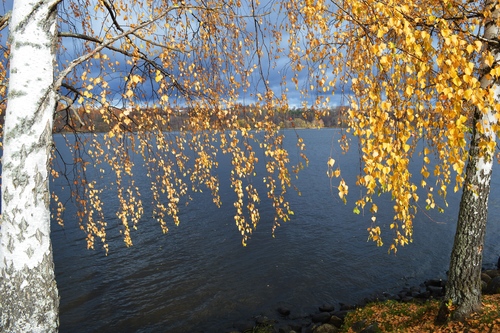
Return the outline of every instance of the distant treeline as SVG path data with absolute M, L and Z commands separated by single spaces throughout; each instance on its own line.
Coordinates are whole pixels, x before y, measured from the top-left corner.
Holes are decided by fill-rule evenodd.
M 303 109 L 298 109 L 296 108 L 287 110 L 284 119 L 279 122 L 280 126 L 284 128 L 311 128 L 334 127 L 345 127 L 346 125 L 348 106 L 338 106 L 328 109 L 319 110 Z
M 199 111 L 186 108 L 171 109 L 165 110 L 154 108 L 123 109 L 111 107 L 105 109 L 89 108 L 68 109 L 60 107 L 55 113 L 54 133 L 77 131 L 75 132 L 107 132 L 117 127 L 127 131 L 133 131 L 148 130 L 152 128 L 160 128 L 165 131 L 176 131 L 190 128 L 190 120 L 199 117 Z M 315 110 L 311 109 L 293 108 L 285 110 L 277 110 L 265 113 L 256 111 L 253 106 L 246 106 L 240 105 L 228 112 L 223 111 L 222 114 L 229 114 L 227 119 L 221 118 L 221 111 L 210 111 L 207 118 L 215 128 L 221 128 L 221 122 L 237 121 L 238 127 L 255 128 L 266 118 L 271 120 L 282 128 L 311 128 L 334 127 L 346 127 L 347 106 L 339 106 L 327 109 Z

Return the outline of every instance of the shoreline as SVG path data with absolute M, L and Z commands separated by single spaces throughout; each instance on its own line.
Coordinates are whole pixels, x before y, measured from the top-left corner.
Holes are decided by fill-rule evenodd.
M 391 301 L 402 303 L 423 303 L 433 300 L 440 300 L 445 296 L 446 279 L 429 279 L 416 286 L 406 286 L 394 293 L 386 292 L 380 292 L 364 298 L 356 304 L 323 304 L 316 306 L 316 311 L 306 314 L 294 313 L 288 306 L 280 306 L 275 309 L 274 313 L 260 314 L 254 316 L 249 319 L 236 322 L 221 332 L 230 333 L 267 332 L 292 333 L 306 332 L 311 333 L 330 333 L 337 332 L 344 324 L 344 320 L 348 313 L 372 303 Z M 500 266 L 499 269 L 489 269 L 483 268 L 481 276 L 483 294 L 500 294 Z M 369 324 L 353 330 L 356 331 L 371 332 Z

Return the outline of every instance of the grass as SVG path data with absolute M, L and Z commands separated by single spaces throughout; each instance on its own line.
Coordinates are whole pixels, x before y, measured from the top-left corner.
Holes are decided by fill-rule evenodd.
M 388 301 L 380 303 L 373 303 L 350 313 L 346 316 L 342 332 L 347 333 L 354 333 L 351 327 L 358 322 L 364 321 L 366 325 L 377 322 L 379 329 L 383 332 L 431 332 L 435 333 L 454 332 L 466 332 L 471 333 L 478 332 L 489 332 L 493 333 L 500 332 L 500 294 L 495 295 L 485 295 L 483 298 L 483 307 L 481 312 L 473 315 L 463 322 L 450 322 L 442 326 L 438 326 L 434 325 L 434 319 L 438 311 L 440 303 L 436 300 L 423 303 L 401 303 L 393 301 Z

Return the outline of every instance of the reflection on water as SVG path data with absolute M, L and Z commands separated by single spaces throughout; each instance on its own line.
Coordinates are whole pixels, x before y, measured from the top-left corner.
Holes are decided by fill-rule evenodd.
M 306 144 L 310 166 L 301 173 L 297 184 L 302 193 L 301 198 L 294 193 L 289 197 L 295 214 L 292 220 L 277 229 L 275 238 L 271 237 L 272 211 L 268 202 L 261 203 L 261 221 L 246 248 L 241 246 L 241 239 L 233 220 L 232 194 L 223 175 L 228 172 L 222 162 L 220 167 L 223 208 L 217 209 L 205 194 L 195 194 L 193 202 L 182 210 L 180 227 L 171 226 L 168 234 L 164 236 L 156 222 L 145 217 L 133 235 L 134 247 L 126 248 L 121 239 L 117 219 L 108 219 L 110 254 L 106 257 L 103 250 L 86 251 L 85 236 L 72 221 L 72 206 L 66 212 L 66 227 L 53 226 L 54 254 L 57 280 L 61 297 L 61 332 L 217 332 L 231 326 L 233 322 L 261 313 L 273 313 L 278 306 L 285 304 L 296 313 L 304 313 L 323 303 L 353 303 L 373 293 L 400 288 L 406 284 L 418 284 L 426 279 L 445 276 L 453 239 L 459 194 L 449 195 L 449 207 L 445 214 L 434 212 L 418 215 L 415 222 L 414 243 L 399 250 L 398 255 L 387 255 L 387 248 L 378 248 L 372 243 L 366 242 L 369 217 L 351 213 L 357 193 L 353 183 L 360 166 L 355 152 L 336 158 L 351 189 L 347 206 L 341 202 L 326 177 L 326 162 L 331 150 L 332 136 L 339 135 L 337 130 L 300 130 Z M 500 234 L 500 227 L 494 218 L 500 210 L 500 188 L 497 177 L 493 178 L 490 219 L 485 250 L 485 264 L 495 263 L 500 250 L 495 241 Z M 378 219 L 387 229 L 392 219 L 392 205 L 387 197 L 380 197 Z M 111 195 L 106 203 L 110 208 L 114 204 Z M 145 191 L 142 200 L 149 202 Z

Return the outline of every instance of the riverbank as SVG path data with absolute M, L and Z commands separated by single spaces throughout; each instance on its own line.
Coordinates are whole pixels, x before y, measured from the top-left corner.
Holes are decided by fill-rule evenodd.
M 354 305 L 338 304 L 323 304 L 318 306 L 316 312 L 305 314 L 293 313 L 290 308 L 283 306 L 277 308 L 275 314 L 263 314 L 256 316 L 251 319 L 234 323 L 232 327 L 223 331 L 229 333 L 327 333 L 350 332 L 362 333 L 379 332 L 386 332 L 391 324 L 391 320 L 402 320 L 400 325 L 407 325 L 411 322 L 422 321 L 421 325 L 431 325 L 445 291 L 446 281 L 441 279 L 432 279 L 424 282 L 418 286 L 406 287 L 395 293 L 383 293 L 369 297 Z M 456 329 L 446 330 L 448 332 L 462 332 L 465 324 L 473 328 L 479 325 L 500 327 L 500 270 L 483 270 L 481 278 L 484 297 L 484 303 L 487 308 L 487 320 L 478 320 L 476 315 L 471 323 L 462 323 L 460 328 L 454 323 L 449 324 Z M 402 331 L 415 331 L 416 324 Z M 374 314 L 385 314 L 381 317 Z M 427 327 L 426 332 L 431 328 Z

